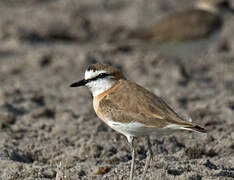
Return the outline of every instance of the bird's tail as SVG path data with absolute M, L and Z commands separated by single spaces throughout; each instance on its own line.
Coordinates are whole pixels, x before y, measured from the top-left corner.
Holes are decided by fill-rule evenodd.
M 182 129 L 186 130 L 193 131 L 201 133 L 207 133 L 207 130 L 204 128 L 196 124 L 190 123 L 187 124 L 182 126 Z

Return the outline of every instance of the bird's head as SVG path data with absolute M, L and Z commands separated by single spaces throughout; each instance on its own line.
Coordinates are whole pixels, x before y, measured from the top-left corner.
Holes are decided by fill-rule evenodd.
M 121 79 L 125 79 L 121 71 L 120 72 L 117 68 L 104 64 L 97 63 L 89 66 L 86 70 L 84 79 L 81 80 L 71 84 L 70 87 L 74 87 L 87 86 L 91 91 L 94 97 L 100 94 L 106 90 L 112 87 L 117 81 Z

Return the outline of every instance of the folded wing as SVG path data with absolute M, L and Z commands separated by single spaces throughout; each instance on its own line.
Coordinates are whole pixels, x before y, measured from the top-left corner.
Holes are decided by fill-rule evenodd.
M 173 128 L 182 129 L 200 132 L 206 132 L 206 130 L 198 125 L 186 121 L 182 118 L 172 109 L 159 97 L 142 87 L 134 83 L 130 83 L 122 79 L 119 86 L 112 92 L 107 95 L 100 101 L 99 106 L 99 111 L 107 117 L 111 117 L 112 121 L 120 122 L 125 123 L 131 123 L 136 122 L 141 123 L 148 127 L 155 128 Z

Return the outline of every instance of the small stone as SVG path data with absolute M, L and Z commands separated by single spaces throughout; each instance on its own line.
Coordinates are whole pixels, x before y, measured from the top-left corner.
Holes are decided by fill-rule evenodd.
M 208 159 L 207 161 L 204 165 L 208 168 L 210 169 L 217 170 L 217 166 L 209 161 Z
M 110 157 L 116 154 L 117 153 L 117 149 L 116 148 L 112 146 L 106 153 L 107 157 Z
M 191 176 L 187 179 L 190 180 L 202 180 L 202 176 L 198 175 L 194 175 L 192 176 Z
M 112 158 L 108 158 L 108 160 L 106 160 L 106 163 L 113 165 L 113 164 L 117 165 L 115 164 L 119 164 L 120 160 L 118 157 L 114 157 Z
M 95 173 L 97 175 L 102 175 L 108 173 L 110 170 L 111 169 L 110 166 L 101 166 L 103 167 L 98 167 L 98 168 Z
M 7 127 L 9 125 L 14 123 L 16 119 L 17 118 L 13 115 L 9 114 L 4 114 L 4 113 L 0 115 L 0 127 L 3 128 Z
M 42 173 L 44 176 L 44 178 L 55 178 L 56 176 L 56 172 L 53 170 L 48 169 L 42 172 L 44 173 Z
M 80 170 L 78 174 L 80 178 L 81 178 L 86 175 L 85 171 L 84 170 Z
M 211 149 L 204 154 L 209 157 L 213 157 L 217 155 L 218 154 L 214 151 L 216 150 Z
M 217 174 L 213 175 L 219 177 L 223 177 L 234 178 L 234 172 L 223 170 L 221 171 Z
M 194 148 L 187 148 L 184 152 L 186 156 L 187 156 L 191 159 L 198 159 L 202 157 L 203 153 L 204 153 L 202 149 Z
M 52 61 L 52 55 L 50 54 L 45 54 L 41 57 L 40 66 L 42 67 L 46 67 L 50 65 Z
M 33 102 L 37 104 L 37 105 L 44 106 L 45 104 L 45 100 L 44 96 L 40 95 L 36 95 L 32 97 L 31 100 Z
M 171 169 L 167 170 L 167 173 L 175 176 L 179 176 L 184 173 L 182 172 L 184 171 L 180 170 L 174 169 Z

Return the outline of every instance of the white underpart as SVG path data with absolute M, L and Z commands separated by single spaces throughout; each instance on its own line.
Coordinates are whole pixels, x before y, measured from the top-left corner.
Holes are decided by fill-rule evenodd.
M 219 12 L 218 8 L 213 5 L 203 2 L 199 2 L 196 4 L 196 8 L 199 9 L 213 13 L 218 14 Z
M 86 84 L 86 86 L 90 88 L 91 91 L 93 96 L 94 97 L 102 93 L 110 88 L 114 85 L 115 81 L 112 79 L 108 77 L 100 79 L 98 79 L 94 81 L 92 81 Z M 91 71 L 86 71 L 85 74 L 85 79 L 89 79 L 93 78 L 102 73 L 106 73 L 106 71 L 95 71 L 89 70 Z
M 139 136 L 143 136 L 152 134 L 155 129 L 149 128 L 144 125 L 144 124 L 136 122 L 128 123 L 123 123 L 112 121 L 107 121 L 107 123 L 111 128 L 124 135 L 128 138 L 131 137 Z
M 137 122 L 127 123 L 123 123 L 107 120 L 107 123 L 111 128 L 124 135 L 128 138 L 131 137 L 140 136 L 144 136 L 154 134 L 164 135 L 165 134 L 169 134 L 176 130 L 182 130 L 180 129 L 187 130 L 192 130 L 179 125 L 173 124 L 168 125 L 163 128 L 158 128 L 148 127 L 141 123 Z

